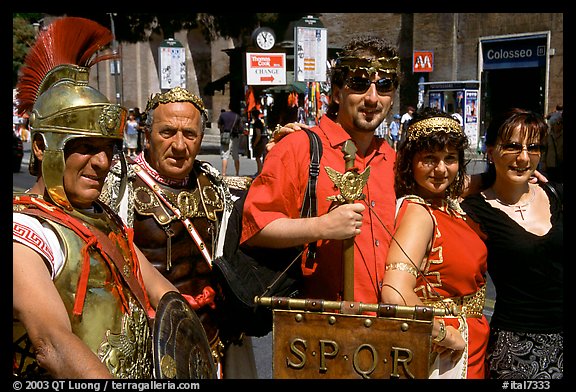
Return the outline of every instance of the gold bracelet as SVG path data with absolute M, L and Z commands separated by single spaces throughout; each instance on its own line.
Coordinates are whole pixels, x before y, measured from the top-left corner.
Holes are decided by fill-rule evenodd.
M 412 275 L 416 278 L 418 278 L 418 273 L 417 269 L 413 266 L 409 264 L 400 262 L 399 262 L 388 264 L 384 267 L 386 271 L 391 270 L 397 270 L 406 272 Z
M 443 341 L 446 337 L 447 333 L 444 321 L 445 320 L 439 320 L 440 329 L 437 335 L 433 340 L 434 341 L 432 342 L 437 344 Z

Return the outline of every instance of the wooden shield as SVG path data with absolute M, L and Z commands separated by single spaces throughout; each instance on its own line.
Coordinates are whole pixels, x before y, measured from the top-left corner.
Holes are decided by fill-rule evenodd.
M 273 314 L 273 377 L 299 379 L 362 378 L 369 379 L 407 378 L 428 379 L 432 324 L 431 320 L 407 319 L 333 313 L 274 309 Z

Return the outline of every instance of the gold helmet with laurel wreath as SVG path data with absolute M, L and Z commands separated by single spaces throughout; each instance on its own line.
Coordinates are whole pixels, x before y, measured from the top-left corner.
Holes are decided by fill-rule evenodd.
M 105 95 L 89 85 L 89 67 L 100 61 L 117 57 L 115 53 L 98 56 L 94 56 L 96 52 L 108 44 L 113 38 L 112 33 L 106 28 L 91 20 L 75 17 L 63 17 L 56 20 L 38 35 L 37 39 L 26 58 L 17 87 L 19 113 L 29 112 L 30 119 L 31 141 L 37 133 L 42 136 L 45 148 L 41 164 L 41 173 L 49 195 L 55 203 L 67 209 L 73 209 L 65 193 L 63 183 L 63 177 L 65 165 L 64 150 L 66 143 L 73 139 L 83 137 L 93 137 L 113 139 L 121 143 L 128 110 L 119 105 L 111 104 Z M 39 163 L 33 153 L 30 159 L 29 170 L 32 175 L 38 175 Z

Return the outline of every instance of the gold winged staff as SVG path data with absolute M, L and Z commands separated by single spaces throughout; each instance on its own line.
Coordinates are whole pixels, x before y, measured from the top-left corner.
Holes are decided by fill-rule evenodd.
M 345 163 L 345 172 L 341 173 L 327 166 L 326 165 L 325 169 L 329 177 L 335 185 L 340 191 L 340 195 L 330 196 L 327 199 L 341 203 L 354 203 L 354 201 L 363 199 L 365 196 L 362 191 L 368 180 L 370 169 L 368 166 L 361 174 L 354 166 L 357 148 L 351 140 L 347 140 L 342 147 Z M 346 301 L 354 301 L 354 238 L 344 239 L 344 251 L 343 255 L 344 267 L 344 288 L 343 299 Z

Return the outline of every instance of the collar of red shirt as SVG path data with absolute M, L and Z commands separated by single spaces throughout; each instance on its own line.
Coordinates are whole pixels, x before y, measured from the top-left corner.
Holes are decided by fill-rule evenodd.
M 320 120 L 319 127 L 329 142 L 332 148 L 336 148 L 343 145 L 345 141 L 350 139 L 350 136 L 347 131 L 343 129 L 340 125 L 326 116 L 322 116 Z M 376 153 L 389 154 L 394 151 L 385 140 L 382 138 L 373 137 L 371 146 L 376 150 Z

